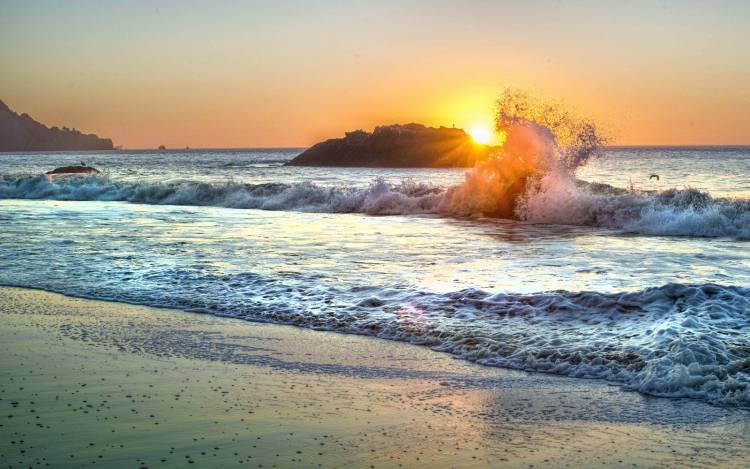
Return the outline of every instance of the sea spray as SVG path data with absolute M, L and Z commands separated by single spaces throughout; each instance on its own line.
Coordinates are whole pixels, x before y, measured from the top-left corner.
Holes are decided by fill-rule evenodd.
M 186 180 L 155 182 L 122 181 L 102 175 L 94 175 L 50 180 L 44 176 L 3 175 L 0 179 L 0 198 L 121 201 L 143 204 L 213 206 L 226 208 L 387 215 L 429 214 L 434 216 L 515 219 L 530 223 L 579 225 L 618 229 L 633 233 L 655 235 L 750 238 L 750 200 L 718 198 L 692 188 L 647 192 L 621 189 L 604 184 L 586 183 L 575 178 L 576 170 L 601 153 L 603 138 L 592 123 L 574 116 L 563 107 L 533 100 L 523 93 L 508 89 L 498 101 L 496 124 L 505 137 L 500 154 L 476 166 L 465 173 L 464 181 L 450 187 L 442 187 L 408 179 L 396 184 L 377 179 L 368 187 L 315 184 L 311 182 L 250 184 L 231 181 L 214 183 Z
M 517 201 L 525 194 L 528 187 L 534 180 L 550 170 L 556 163 L 554 159 L 555 148 L 553 135 L 545 128 L 533 123 L 514 123 L 507 131 L 507 137 L 504 143 L 502 155 L 484 162 L 477 163 L 473 169 L 466 173 L 464 182 L 447 190 L 440 206 L 440 213 L 462 216 L 486 216 L 502 218 L 515 218 Z
M 501 152 L 497 157 L 479 163 L 467 173 L 463 183 L 448 190 L 440 207 L 442 213 L 463 216 L 486 216 L 502 218 L 514 218 L 533 221 L 535 217 L 534 208 L 547 206 L 550 198 L 568 198 L 568 192 L 573 189 L 576 169 L 601 153 L 601 147 L 604 141 L 596 127 L 591 123 L 575 116 L 560 106 L 533 99 L 520 91 L 508 89 L 497 102 L 496 123 L 497 131 L 505 136 Z M 552 183 L 561 187 L 551 187 Z

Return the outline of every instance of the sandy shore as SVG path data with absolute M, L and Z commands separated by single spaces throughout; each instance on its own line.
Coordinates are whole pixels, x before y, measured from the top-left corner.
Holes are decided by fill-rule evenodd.
M 0 288 L 0 459 L 6 467 L 173 467 L 177 466 L 212 467 L 247 465 L 254 467 L 408 467 L 649 466 L 744 466 L 750 446 L 750 413 L 742 410 L 712 407 L 695 401 L 652 398 L 598 382 L 480 367 L 423 348 L 373 339 L 233 320 L 183 312 L 71 298 L 33 290 Z

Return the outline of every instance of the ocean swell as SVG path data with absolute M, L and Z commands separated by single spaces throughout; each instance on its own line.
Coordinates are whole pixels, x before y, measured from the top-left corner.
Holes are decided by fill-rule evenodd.
M 189 181 L 157 183 L 121 182 L 102 176 L 75 177 L 51 180 L 44 176 L 3 176 L 0 180 L 0 199 L 35 199 L 89 201 L 120 201 L 143 204 L 168 205 L 210 206 L 240 209 L 287 210 L 334 213 L 361 213 L 373 215 L 395 215 L 430 214 L 444 216 L 481 218 L 512 209 L 514 218 L 532 223 L 588 226 L 617 229 L 635 234 L 750 239 L 750 201 L 742 199 L 718 198 L 694 189 L 674 189 L 650 193 L 625 190 L 606 185 L 587 183 L 552 171 L 533 183 L 525 185 L 517 200 L 502 198 L 509 190 L 471 171 L 465 183 L 446 189 L 408 180 L 396 185 L 379 180 L 366 187 L 333 186 L 329 187 L 308 183 L 282 183 L 248 184 L 233 182 L 218 184 Z
M 561 178 L 556 174 L 547 174 L 535 185 L 530 187 L 517 204 L 516 212 L 521 220 L 534 223 L 588 226 L 612 228 L 635 234 L 716 238 L 723 237 L 745 240 L 750 238 L 750 200 L 714 197 L 705 192 L 690 188 L 649 192 L 629 191 L 602 184 L 592 184 L 570 179 Z
M 278 183 L 248 184 L 233 182 L 217 184 L 189 181 L 182 181 L 159 183 L 143 183 L 114 181 L 105 176 L 92 176 L 51 180 L 44 176 L 3 177 L 0 181 L 0 199 L 42 199 L 80 201 L 121 201 L 143 204 L 166 205 L 209 206 L 243 209 L 282 210 L 341 213 L 354 212 L 374 214 L 434 213 L 439 189 L 407 181 L 395 187 L 379 180 L 368 188 L 319 186 L 312 183 Z
M 506 135 L 501 153 L 467 171 L 463 182 L 446 188 L 408 179 L 394 185 L 378 179 L 367 187 L 323 186 L 308 182 L 250 184 L 237 182 L 211 183 L 186 180 L 144 183 L 119 181 L 100 175 L 71 177 L 23 176 L 4 175 L 0 180 L 0 198 L 120 201 L 143 204 L 209 206 L 243 209 L 281 210 L 382 215 L 428 214 L 451 217 L 516 219 L 524 222 L 602 227 L 649 235 L 750 238 L 750 200 L 718 198 L 691 188 L 651 192 L 619 189 L 608 185 L 582 182 L 575 177 L 576 170 L 600 154 L 602 141 L 594 124 L 576 118 L 560 107 L 531 101 L 523 94 L 506 91 L 498 102 L 497 128 Z

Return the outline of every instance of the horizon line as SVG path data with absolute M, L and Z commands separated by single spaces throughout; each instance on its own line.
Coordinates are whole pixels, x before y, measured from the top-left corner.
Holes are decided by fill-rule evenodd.
M 230 146 L 224 147 L 220 146 L 198 147 L 186 146 L 185 148 L 173 147 L 167 147 L 161 150 L 156 147 L 121 147 L 111 151 L 148 151 L 152 150 L 165 151 L 219 150 L 288 150 L 305 149 L 310 148 L 320 142 L 317 142 L 311 145 L 291 145 L 269 146 Z M 610 149 L 641 148 L 750 148 L 750 143 L 738 144 L 716 144 L 711 143 L 707 144 L 632 144 L 604 145 L 603 148 Z
M 605 145 L 601 147 L 610 149 L 627 148 L 750 148 L 750 143 L 738 144 L 719 144 L 710 143 L 706 144 L 627 144 Z M 220 146 L 198 147 L 186 146 L 185 148 L 175 147 L 167 147 L 160 151 L 179 151 L 202 150 L 235 150 L 286 149 L 307 149 L 321 142 L 317 142 L 310 145 L 291 145 L 269 146 Z M 120 146 L 120 148 L 116 148 L 115 151 L 141 151 L 158 150 L 158 147 L 126 147 Z
M 178 152 L 205 151 L 239 151 L 262 150 L 306 150 L 315 144 L 307 146 L 252 146 L 230 147 L 202 147 L 168 148 L 160 149 L 157 147 L 121 147 L 110 150 L 40 150 L 8 151 L 0 150 L 0 154 L 6 153 L 60 153 L 83 152 Z M 653 144 L 606 145 L 601 148 L 609 150 L 632 149 L 750 149 L 750 143 L 746 144 Z

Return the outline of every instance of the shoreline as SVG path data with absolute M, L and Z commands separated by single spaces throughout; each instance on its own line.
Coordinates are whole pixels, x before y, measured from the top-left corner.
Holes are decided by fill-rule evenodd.
M 628 393 L 633 392 L 649 398 L 666 399 L 681 401 L 693 401 L 713 407 L 744 411 L 750 415 L 750 407 L 739 405 L 730 405 L 712 402 L 703 398 L 685 395 L 675 395 L 655 393 L 628 387 L 627 383 L 596 377 L 566 375 L 541 369 L 527 369 L 483 363 L 479 361 L 457 355 L 449 351 L 442 351 L 434 350 L 432 346 L 400 339 L 387 338 L 341 329 L 316 328 L 303 324 L 291 322 L 277 322 L 261 318 L 232 316 L 201 308 L 186 309 L 173 305 L 150 304 L 146 302 L 130 301 L 126 299 L 99 298 L 82 294 L 62 292 L 33 286 L 19 286 L 0 282 L 0 289 L 7 289 L 28 290 L 75 299 L 170 311 L 178 313 L 204 315 L 225 320 L 245 322 L 253 324 L 286 327 L 325 334 L 360 337 L 388 343 L 404 344 L 411 347 L 426 348 L 431 352 L 450 359 L 477 366 L 481 369 L 496 369 L 505 371 L 574 379 L 594 382 L 598 386 L 604 385 L 616 388 L 622 392 Z M 710 284 L 723 288 L 733 288 L 732 284 Z
M 597 381 L 485 367 L 414 345 L 374 338 L 247 321 L 168 309 L 69 297 L 41 290 L 0 286 L 0 361 L 0 405 L 3 415 L 0 431 L 0 458 L 13 468 L 35 464 L 122 467 L 171 467 L 189 464 L 220 466 L 282 467 L 292 465 L 332 467 L 353 466 L 375 467 L 560 466 L 740 466 L 750 447 L 750 413 L 741 409 L 714 407 L 696 400 L 649 397 Z

